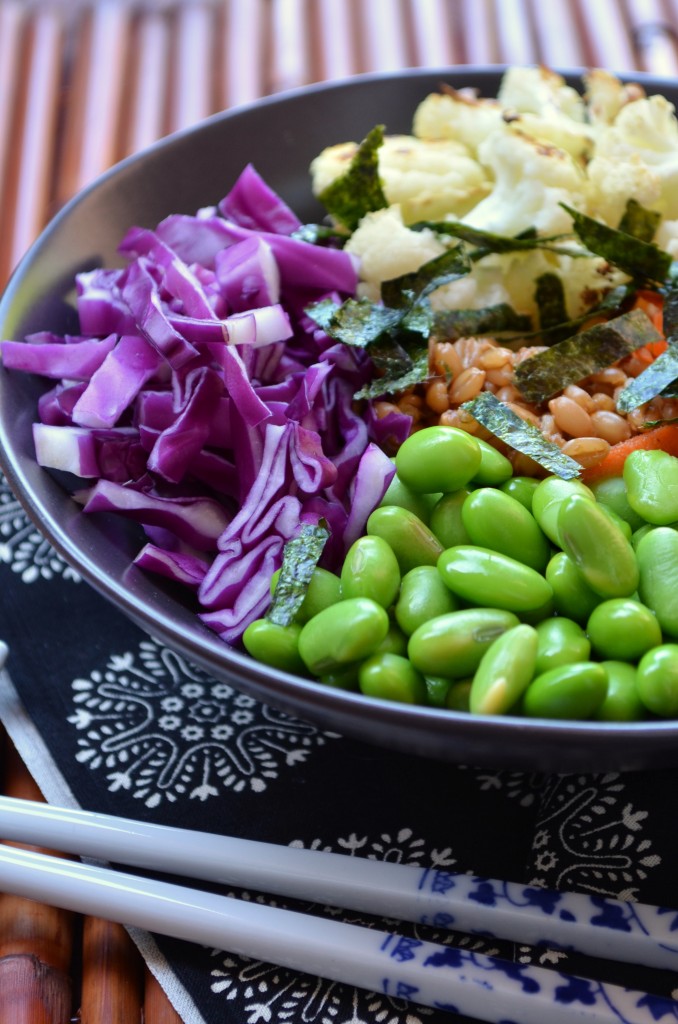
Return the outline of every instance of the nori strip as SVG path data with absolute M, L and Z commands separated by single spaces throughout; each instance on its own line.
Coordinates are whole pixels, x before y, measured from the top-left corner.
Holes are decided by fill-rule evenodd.
M 477 309 L 435 311 L 433 317 L 433 332 L 437 340 L 453 340 L 463 337 L 471 337 L 479 335 L 494 335 L 506 332 L 518 332 L 522 334 L 531 331 L 533 326 L 529 315 L 519 314 L 508 303 L 500 303 L 495 305 Z
M 367 298 L 347 300 L 339 304 L 330 299 L 324 300 L 306 308 L 305 312 L 334 339 L 355 347 L 366 347 L 401 324 L 405 311 L 391 308 L 373 303 Z
M 271 603 L 265 617 L 279 626 L 288 626 L 292 622 L 303 601 L 314 570 L 317 566 L 330 533 L 326 523 L 322 520 L 317 524 L 302 524 L 298 535 L 286 542 L 283 553 L 283 561 Z
M 594 326 L 554 345 L 550 348 L 526 359 L 517 366 L 514 372 L 514 382 L 528 402 L 539 404 L 566 387 L 610 365 L 636 349 L 654 341 L 660 340 L 661 336 L 644 312 L 638 308 L 603 323 Z
M 648 243 L 652 242 L 661 219 L 661 214 L 657 211 L 651 211 L 642 206 L 636 199 L 630 198 L 627 203 L 625 211 L 619 224 L 618 230 Z
M 476 260 L 491 253 L 498 254 L 520 251 L 531 251 L 535 249 L 546 249 L 553 252 L 571 255 L 577 255 L 576 251 L 552 244 L 566 237 L 561 235 L 539 237 L 534 229 L 528 229 L 515 236 L 503 236 L 453 220 L 445 221 L 422 221 L 409 225 L 410 230 L 420 231 L 428 229 L 439 235 L 457 238 L 468 245 L 476 246 L 476 251 L 471 254 L 471 258 Z
M 673 342 L 647 367 L 636 377 L 631 379 L 619 394 L 617 401 L 617 410 L 622 413 L 627 413 L 660 395 L 678 380 L 678 342 Z
M 353 397 L 357 399 L 371 399 L 403 391 L 417 384 L 424 382 L 430 375 L 428 348 L 419 351 L 408 357 L 407 365 L 402 364 L 399 374 L 394 366 L 390 372 L 385 372 L 383 376 L 376 378 L 362 388 Z M 379 359 L 375 357 L 371 348 L 370 353 L 376 365 L 384 368 Z
M 566 309 L 564 287 L 561 277 L 554 273 L 544 273 L 536 279 L 535 299 L 539 312 L 540 328 L 549 329 L 566 324 L 568 318 Z
M 581 471 L 581 466 L 575 460 L 564 454 L 556 444 L 545 437 L 538 428 L 523 419 L 510 409 L 490 392 L 481 392 L 476 398 L 462 405 L 463 409 L 468 412 L 493 435 L 517 451 L 527 455 L 548 471 L 564 479 L 571 479 L 577 477 Z
M 343 248 L 349 237 L 348 232 L 342 231 L 333 226 L 314 223 L 301 224 L 299 228 L 292 232 L 290 237 L 307 242 L 311 244 L 321 245 L 325 244 L 329 247 Z
M 383 189 L 378 167 L 378 152 L 384 141 L 384 125 L 377 125 L 368 134 L 360 145 L 346 171 L 327 186 L 317 197 L 333 217 L 350 231 L 355 229 L 365 214 L 384 208 L 388 205 Z
M 661 283 L 667 278 L 672 262 L 670 255 L 654 244 L 646 242 L 633 236 L 607 226 L 561 202 L 560 204 L 573 218 L 574 229 L 583 244 L 593 253 L 602 257 L 637 280 Z
M 393 308 L 400 308 L 404 306 L 411 306 L 417 301 L 443 285 L 468 274 L 471 269 L 471 263 L 463 250 L 460 247 L 448 250 L 426 262 L 418 270 L 381 282 L 381 297 L 384 304 Z

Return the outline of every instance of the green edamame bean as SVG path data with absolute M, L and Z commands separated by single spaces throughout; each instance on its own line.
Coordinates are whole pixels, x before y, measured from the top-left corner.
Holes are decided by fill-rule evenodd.
M 616 513 L 610 506 L 597 502 L 598 508 L 604 512 L 615 526 L 620 530 L 627 540 L 632 541 L 632 530 L 630 524 Z
M 575 493 L 559 506 L 557 522 L 562 548 L 572 559 L 588 586 L 603 598 L 622 597 L 630 596 L 636 591 L 639 580 L 639 570 L 635 552 L 630 542 L 594 500 Z
M 638 694 L 636 678 L 637 674 L 636 667 L 628 662 L 615 660 L 606 660 L 601 663 L 607 674 L 608 680 L 606 695 L 596 714 L 597 719 L 603 721 L 629 722 L 642 720 L 646 714 L 646 710 Z
M 624 462 L 623 477 L 630 506 L 644 521 L 657 525 L 667 525 L 678 520 L 678 458 L 660 450 L 645 451 L 637 450 L 630 453 Z
M 648 533 L 657 528 L 651 524 L 645 524 L 633 532 L 631 540 L 634 549 L 637 552 L 638 545 L 641 539 Z
M 463 679 L 473 675 L 485 651 L 498 636 L 519 623 L 518 618 L 512 613 L 498 608 L 469 608 L 439 616 L 419 626 L 411 636 L 408 645 L 408 656 L 415 667 L 426 676 L 435 676 L 453 679 Z
M 447 698 L 452 682 L 449 678 L 428 676 L 425 679 L 428 705 L 435 707 L 445 707 Z
M 536 677 L 530 684 L 525 692 L 523 700 L 523 709 L 526 716 L 553 719 L 566 719 L 585 720 L 594 716 L 604 701 L 607 688 L 607 677 L 605 669 L 600 663 L 588 662 L 580 662 L 554 668 Z
M 393 477 L 378 507 L 392 505 L 405 508 L 414 513 L 424 523 L 428 524 L 431 512 L 440 495 L 434 494 L 425 494 L 417 493 L 407 487 L 396 473 Z
M 532 512 L 539 525 L 548 538 L 559 547 L 561 547 L 558 523 L 558 515 L 560 507 L 565 500 L 575 494 L 593 498 L 593 492 L 579 480 L 565 480 L 554 476 L 550 476 L 540 481 L 535 489 L 532 500 Z
M 556 616 L 544 620 L 536 626 L 538 644 L 537 649 L 535 673 L 539 675 L 553 668 L 568 664 L 589 660 L 591 651 L 591 643 L 583 629 L 577 622 L 562 616 Z
M 399 655 L 390 653 L 381 653 L 370 656 L 359 668 L 359 686 L 363 695 L 409 704 L 426 704 L 427 700 L 426 686 L 423 675 L 417 671 L 408 659 Z
M 639 697 L 645 707 L 654 714 L 666 718 L 675 717 L 678 713 L 678 644 L 665 643 L 646 653 L 640 661 L 637 668 L 636 684 Z
M 463 524 L 472 544 L 491 549 L 525 564 L 539 572 L 543 572 L 549 560 L 551 550 L 548 540 L 532 515 L 517 499 L 496 488 L 484 487 L 471 492 L 463 503 L 461 514 Z
M 412 491 L 430 493 L 440 492 L 447 493 L 463 488 L 474 476 L 481 466 L 481 451 L 477 441 L 469 434 L 455 427 L 433 426 L 416 431 L 405 440 L 396 454 L 396 465 L 398 476 Z
M 662 642 L 662 630 L 656 617 L 646 605 L 630 598 L 614 598 L 602 602 L 592 611 L 587 624 L 587 632 L 594 650 L 599 657 L 624 661 L 637 661 L 644 653 Z
M 400 628 L 397 623 L 390 621 L 388 632 L 385 637 L 376 649 L 375 653 L 391 653 L 405 656 L 407 652 L 408 637 Z
M 388 543 L 396 557 L 402 575 L 418 565 L 435 565 L 443 547 L 430 529 L 416 516 L 408 510 L 397 506 L 386 506 L 374 509 L 367 521 L 366 530 L 368 535 L 380 537 Z
M 324 608 L 340 600 L 340 578 L 334 573 L 316 566 L 313 572 L 301 605 L 296 614 L 295 621 L 303 624 Z M 271 594 L 273 595 L 281 570 L 276 570 L 271 579 Z
M 347 553 L 341 571 L 341 598 L 360 597 L 368 597 L 387 609 L 397 597 L 400 585 L 400 571 L 398 561 L 392 547 L 380 536 L 361 536 L 352 544 Z
M 305 674 L 306 667 L 299 653 L 299 639 L 302 627 L 294 622 L 287 626 L 279 625 L 265 618 L 261 618 L 250 623 L 243 634 L 243 644 L 250 655 L 256 660 L 287 672 Z
M 618 516 L 629 524 L 632 533 L 644 525 L 644 521 L 641 516 L 631 508 L 628 499 L 627 488 L 622 476 L 604 478 L 591 484 L 591 489 L 597 501 L 614 511 Z
M 369 656 L 375 651 L 386 636 L 389 628 L 388 614 L 383 607 L 370 599 L 357 597 L 342 600 L 321 611 L 303 626 L 299 638 L 299 653 L 309 671 L 316 676 L 327 675 Z
M 399 596 L 394 609 L 395 618 L 402 631 L 409 636 L 423 623 L 437 616 L 457 610 L 459 606 L 458 601 L 445 584 L 436 566 L 418 566 L 407 573 L 402 579 Z
M 340 689 L 357 692 L 359 689 L 359 670 L 361 662 L 352 663 L 344 668 L 339 668 L 332 672 L 327 673 L 320 676 L 319 680 L 322 684 L 335 689 Z
M 500 608 L 514 612 L 527 612 L 539 609 L 552 598 L 552 590 L 545 577 L 526 565 L 498 552 L 476 546 L 460 545 L 443 551 L 438 560 L 438 569 L 446 585 L 458 596 L 472 604 L 483 607 Z
M 472 680 L 469 701 L 470 711 L 474 713 L 500 715 L 510 711 L 522 695 L 533 677 L 536 665 L 538 641 L 536 629 L 528 625 L 519 624 L 498 637 L 484 654 Z
M 443 548 L 450 547 L 458 544 L 471 543 L 462 520 L 462 507 L 470 491 L 464 488 L 458 491 L 443 495 L 432 509 L 429 521 L 430 528 L 440 542 Z
M 545 575 L 553 590 L 554 600 L 554 611 L 581 624 L 586 622 L 590 614 L 602 598 L 592 590 L 584 580 L 572 559 L 563 552 L 557 552 L 547 564 Z
M 653 611 L 663 632 L 672 637 L 678 637 L 678 588 L 676 584 L 678 577 L 678 532 L 670 527 L 656 527 L 643 536 L 637 545 L 636 554 L 640 571 L 639 594 L 641 601 Z
M 535 478 L 523 476 L 514 476 L 510 479 L 500 485 L 500 490 L 519 501 L 530 512 L 532 512 L 533 495 L 540 481 Z
M 480 465 L 470 482 L 475 486 L 498 486 L 511 478 L 513 474 L 513 468 L 511 463 L 508 459 L 489 443 L 479 438 L 475 438 L 476 442 L 480 446 L 481 458 Z
M 468 679 L 464 680 L 453 681 L 450 686 L 445 701 L 445 706 L 448 710 L 460 712 L 470 712 L 470 693 L 472 681 Z

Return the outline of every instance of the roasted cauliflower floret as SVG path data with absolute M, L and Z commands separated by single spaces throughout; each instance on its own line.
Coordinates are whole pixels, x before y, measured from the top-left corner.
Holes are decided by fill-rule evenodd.
M 678 218 L 678 123 L 673 105 L 663 97 L 656 95 L 628 104 L 621 109 L 612 123 L 601 129 L 597 139 L 595 154 L 588 167 L 588 174 L 591 185 L 590 210 L 613 226 L 617 226 L 629 198 L 634 198 L 644 206 L 659 211 L 663 217 L 672 220 Z
M 582 171 L 566 152 L 557 147 L 539 142 L 511 124 L 505 124 L 487 137 L 479 148 L 479 159 L 491 172 L 495 182 L 492 192 L 466 216 L 465 221 L 473 226 L 499 234 L 512 236 L 530 228 L 536 229 L 539 234 L 548 235 L 571 231 L 571 218 L 559 204 L 563 201 L 578 209 L 585 207 L 587 182 Z
M 379 286 L 381 282 L 419 269 L 421 265 L 444 252 L 444 247 L 431 230 L 414 231 L 405 226 L 399 205 L 395 205 L 366 215 L 347 243 L 346 249 L 360 260 L 361 280 L 365 283 L 360 292 L 376 301 L 379 297 Z
M 460 143 L 449 140 L 423 140 L 407 135 L 385 136 L 378 157 L 379 172 L 385 196 L 390 204 L 399 203 L 404 223 L 413 223 L 420 220 L 436 220 L 447 214 L 461 217 L 489 192 L 491 184 L 481 166 L 470 156 L 466 147 Z M 358 143 L 350 142 L 325 149 L 313 162 L 311 168 L 313 191 L 317 195 L 347 169 L 358 148 Z

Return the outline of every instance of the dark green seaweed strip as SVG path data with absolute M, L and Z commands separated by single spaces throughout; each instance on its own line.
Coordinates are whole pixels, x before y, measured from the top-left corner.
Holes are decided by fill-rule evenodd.
M 470 260 L 461 247 L 448 250 L 426 262 L 416 271 L 382 282 L 381 287 L 381 298 L 385 305 L 395 308 L 410 306 L 439 287 L 468 274 L 472 268 Z
M 619 230 L 647 243 L 652 243 L 662 215 L 657 211 L 651 211 L 642 206 L 637 200 L 630 198 L 627 203 L 625 211 L 619 224 Z
M 669 254 L 652 243 L 649 243 L 601 223 L 561 202 L 560 204 L 572 217 L 575 232 L 589 251 L 602 257 L 636 280 L 659 283 L 664 282 L 668 275 L 672 261 Z
M 617 410 L 622 413 L 627 413 L 635 409 L 661 394 L 678 380 L 678 343 L 674 342 L 662 353 L 644 370 L 636 377 L 631 379 L 618 396 L 617 403 Z
M 589 375 L 609 366 L 643 345 L 659 340 L 661 336 L 644 312 L 636 309 L 574 335 L 544 351 L 522 361 L 514 371 L 515 384 L 528 402 L 539 404 L 571 384 L 576 383 Z
M 403 311 L 389 308 L 372 302 L 366 298 L 349 299 L 340 304 L 330 299 L 322 300 L 306 308 L 305 312 L 332 338 L 355 347 L 366 347 L 393 329 L 398 327 L 403 318 Z
M 441 236 L 454 237 L 465 243 L 476 247 L 476 251 L 471 254 L 471 258 L 476 260 L 491 253 L 498 254 L 539 249 L 576 256 L 576 252 L 570 248 L 553 245 L 565 236 L 538 236 L 535 230 L 529 229 L 516 236 L 505 236 L 486 231 L 458 221 L 446 220 L 444 221 L 423 221 L 409 225 L 410 230 L 420 231 L 428 229 Z
M 479 335 L 494 335 L 507 332 L 524 334 L 531 331 L 533 326 L 529 315 L 519 314 L 508 303 L 500 303 L 495 305 L 477 309 L 449 310 L 435 311 L 433 315 L 433 333 L 438 341 L 453 340 L 463 337 L 471 337 Z
M 566 309 L 564 287 L 561 277 L 554 273 L 544 273 L 536 279 L 535 299 L 539 312 L 540 328 L 545 329 L 550 329 L 566 323 L 568 318 Z
M 346 171 L 320 192 L 318 199 L 332 216 L 350 231 L 355 230 L 363 216 L 370 212 L 384 208 L 388 205 L 384 193 L 379 171 L 378 152 L 384 141 L 384 125 L 379 125 L 371 130 L 360 145 Z
M 299 534 L 285 543 L 282 565 L 270 606 L 266 614 L 268 619 L 278 625 L 287 626 L 293 621 L 305 597 L 311 578 L 320 558 L 330 533 L 323 519 L 319 524 L 302 524 Z
M 578 476 L 581 471 L 579 463 L 563 453 L 557 445 L 546 438 L 538 428 L 524 420 L 505 405 L 490 392 L 482 392 L 475 398 L 461 407 L 468 412 L 492 434 L 515 450 L 528 456 L 548 471 L 564 479 L 571 479 Z

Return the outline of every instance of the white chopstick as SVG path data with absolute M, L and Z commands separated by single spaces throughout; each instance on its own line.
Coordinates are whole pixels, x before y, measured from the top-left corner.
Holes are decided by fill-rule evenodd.
M 171 827 L 0 796 L 0 837 L 155 871 L 241 887 L 494 938 L 505 938 L 533 945 L 550 945 L 591 955 L 666 969 L 678 970 L 678 911 L 572 893 L 557 893 L 542 888 L 437 869 L 377 861 L 335 853 L 280 846 L 267 843 Z
M 573 1016 L 582 1024 L 651 1024 L 665 1017 L 676 1018 L 678 1004 L 670 1000 L 551 970 L 497 959 L 462 949 L 228 897 L 7 846 L 0 846 L 0 885 L 4 891 L 182 939 L 429 1006 L 497 1024 L 516 1019 L 525 1024 L 572 1024 Z

